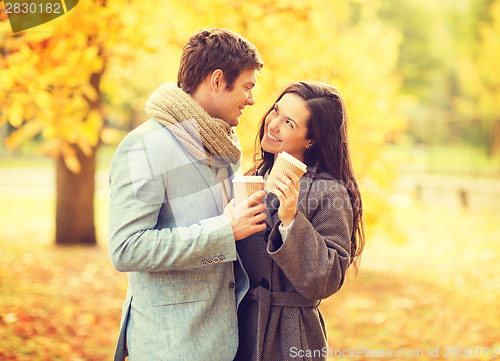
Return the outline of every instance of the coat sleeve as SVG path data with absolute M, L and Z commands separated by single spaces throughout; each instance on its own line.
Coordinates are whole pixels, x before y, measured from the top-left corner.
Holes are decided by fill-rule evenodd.
M 346 189 L 335 182 L 336 186 L 327 188 L 323 187 L 328 191 L 310 194 L 306 201 L 311 209 L 311 221 L 299 210 L 286 241 L 282 241 L 278 228 L 280 221 L 275 224 L 269 238 L 267 251 L 289 280 L 297 291 L 304 296 L 311 299 L 323 299 L 328 297 L 339 290 L 343 283 L 346 271 L 350 263 L 350 246 L 353 220 L 352 207 Z
M 118 271 L 127 272 L 141 271 L 146 272 L 155 272 L 192 269 L 206 265 L 206 262 L 226 262 L 236 260 L 236 249 L 233 231 L 229 220 L 223 215 L 201 219 L 186 227 L 177 227 L 173 221 L 171 227 L 159 227 L 158 222 L 161 212 L 167 212 L 165 175 L 155 164 L 166 163 L 160 159 L 161 153 L 143 156 L 145 148 L 140 146 L 141 142 L 134 142 L 139 145 L 136 150 L 125 142 L 117 149 L 110 168 L 109 236 L 109 252 L 112 263 Z M 138 156 L 134 156 L 134 162 L 129 161 L 133 152 L 137 152 Z

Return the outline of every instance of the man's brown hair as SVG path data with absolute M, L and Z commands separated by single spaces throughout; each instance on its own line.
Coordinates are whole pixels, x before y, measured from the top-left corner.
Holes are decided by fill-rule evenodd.
M 177 85 L 187 93 L 192 94 L 203 80 L 214 70 L 219 69 L 223 71 L 223 76 L 227 86 L 228 90 L 232 90 L 235 81 L 243 71 L 250 70 L 256 70 L 260 71 L 263 67 L 263 63 L 255 46 L 240 35 L 226 29 L 220 28 L 214 28 L 196 31 L 190 38 L 183 48 L 178 74 Z

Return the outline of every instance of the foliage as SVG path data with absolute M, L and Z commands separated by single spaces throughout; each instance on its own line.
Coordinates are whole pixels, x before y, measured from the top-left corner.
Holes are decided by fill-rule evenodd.
M 403 128 L 403 121 L 394 106 L 395 95 L 400 83 L 394 74 L 400 38 L 398 32 L 387 28 L 379 19 L 376 12 L 379 1 L 317 1 L 313 3 L 302 1 L 237 1 L 215 0 L 208 2 L 193 1 L 170 2 L 166 6 L 172 10 L 160 12 L 154 20 L 161 30 L 151 35 L 150 41 L 157 44 L 162 43 L 166 47 L 157 47 L 156 56 L 142 56 L 125 71 L 111 71 L 117 79 L 127 82 L 137 93 L 130 97 L 135 118 L 138 112 L 143 113 L 143 104 L 151 92 L 162 82 L 175 81 L 181 45 L 186 41 L 190 33 L 202 27 L 211 26 L 225 27 L 240 33 L 256 45 L 265 64 L 254 93 L 256 102 L 255 106 L 246 109 L 237 129 L 244 152 L 243 168 L 250 167 L 254 149 L 254 142 L 260 120 L 282 89 L 291 82 L 299 80 L 322 81 L 336 86 L 345 97 L 351 120 L 349 127 L 355 170 L 359 178 L 363 194 L 368 204 L 368 222 L 375 222 L 381 214 L 373 209 L 377 206 L 384 207 L 386 192 L 392 181 L 391 170 L 393 166 L 384 146 L 385 140 L 396 138 Z M 134 81 L 140 71 L 143 82 Z M 154 72 L 143 71 L 150 68 L 158 69 Z
M 74 150 L 71 145 L 75 143 L 88 157 L 98 144 L 103 126 L 103 115 L 101 107 L 102 97 L 100 86 L 100 79 L 110 59 L 128 60 L 134 48 L 140 46 L 141 34 L 135 31 L 133 27 L 137 20 L 136 8 L 131 1 L 126 8 L 119 3 L 100 0 L 80 2 L 77 7 L 64 16 L 53 21 L 47 31 L 41 31 L 37 28 L 16 34 L 10 32 L 6 18 L 0 24 L 0 31 L 5 34 L 0 44 L 0 48 L 3 55 L 0 61 L 0 99 L 2 103 L 0 124 L 7 122 L 16 129 L 6 140 L 8 147 L 13 148 L 40 133 L 46 141 L 42 148 L 43 152 L 55 157 L 62 155 L 68 168 L 75 173 L 79 172 L 80 166 Z
M 477 61 L 478 72 L 481 83 L 480 91 L 478 93 L 477 100 L 479 107 L 479 117 L 484 118 L 487 124 L 492 124 L 491 130 L 493 134 L 492 139 L 492 144 L 490 144 L 490 152 L 494 154 L 500 155 L 500 115 L 498 111 L 498 105 L 500 101 L 500 71 L 496 60 L 500 54 L 500 1 L 497 1 L 491 5 L 490 10 L 491 22 L 481 26 L 481 40 L 479 54 Z
M 113 102 L 112 93 L 102 93 L 103 77 L 112 60 L 124 62 L 133 59 L 132 53 L 143 46 L 142 34 L 134 28 L 140 17 L 140 3 L 136 1 L 112 2 L 105 0 L 84 1 L 66 15 L 54 20 L 43 32 L 38 28 L 14 34 L 9 33 L 6 17 L 0 17 L 0 27 L 7 34 L 0 45 L 3 57 L 0 62 L 0 99 L 2 106 L 0 117 L 0 125 L 8 121 L 10 126 L 16 129 L 6 140 L 6 144 L 11 149 L 34 137 L 43 139 L 42 151 L 56 159 L 57 169 L 57 203 L 55 243 L 60 244 L 80 244 L 95 245 L 94 215 L 93 208 L 95 152 L 102 140 L 109 140 L 110 131 L 104 128 L 103 101 Z
M 443 145 L 454 144 L 463 144 L 472 145 L 491 157 L 500 152 L 500 119 L 496 104 L 498 100 L 498 81 L 496 60 L 500 54 L 498 31 L 498 0 L 476 0 L 429 2 L 424 2 L 413 0 L 402 0 L 395 6 L 391 0 L 382 0 L 380 16 L 389 24 L 403 33 L 397 70 L 403 80 L 401 91 L 402 97 L 398 102 L 408 120 L 408 134 L 412 140 L 418 143 Z
M 397 73 L 402 77 L 402 93 L 422 98 L 429 95 L 429 89 L 442 67 L 442 59 L 441 54 L 436 52 L 436 42 L 442 43 L 442 39 L 436 39 L 435 27 L 437 22 L 436 15 L 431 12 L 428 4 L 415 0 L 399 1 L 398 6 L 394 6 L 394 2 L 389 0 L 382 0 L 379 10 L 380 17 L 383 19 L 384 23 L 400 31 L 403 37 L 403 41 L 401 41 L 399 50 L 400 54 L 397 64 Z
M 4 102 L 1 119 L 18 128 L 6 141 L 11 148 L 40 133 L 46 141 L 42 150 L 53 155 L 64 155 L 67 167 L 76 172 L 79 166 L 72 144 L 76 144 L 88 155 L 101 139 L 108 141 L 116 140 L 116 133 L 106 126 L 102 133 L 104 120 L 121 128 L 133 126 L 144 119 L 143 104 L 149 94 L 162 82 L 174 81 L 181 47 L 193 30 L 208 26 L 226 27 L 242 34 L 256 44 L 266 64 L 255 93 L 257 105 L 247 111 L 238 130 L 245 153 L 245 167 L 249 166 L 258 122 L 280 90 L 294 80 L 323 81 L 336 86 L 345 97 L 351 116 L 350 133 L 355 167 L 368 203 L 383 206 L 386 189 L 391 185 L 390 160 L 384 150 L 385 139 L 396 137 L 403 124 L 394 107 L 394 98 L 399 85 L 393 71 L 397 61 L 399 36 L 396 31 L 388 29 L 379 19 L 377 13 L 378 0 L 368 2 L 356 0 L 331 2 L 326 0 L 313 2 L 284 0 L 276 2 L 214 0 L 209 2 L 191 1 L 148 2 L 148 7 L 131 1 L 125 6 L 119 2 L 106 2 L 106 6 L 96 6 L 95 2 L 83 2 L 62 18 L 54 20 L 54 28 L 52 33 L 29 31 L 19 36 L 8 36 L 1 46 L 5 55 L 0 68 L 0 97 Z M 156 50 L 156 54 L 145 54 L 135 50 L 139 44 L 147 48 Z M 368 221 L 376 221 L 380 212 L 368 211 Z M 102 75 L 102 82 L 97 85 L 91 81 L 96 74 Z M 362 184 L 377 184 L 376 190 Z M 135 63 L 126 63 L 126 59 L 135 59 Z
M 482 136 L 478 139 L 471 138 L 481 145 L 487 155 L 493 157 L 500 155 L 500 116 L 497 105 L 500 99 L 499 80 L 500 74 L 496 60 L 500 54 L 500 0 L 485 0 L 477 3 L 472 14 L 476 15 L 471 25 L 475 35 L 467 42 L 461 42 L 462 47 L 457 63 L 458 70 L 457 83 L 459 92 L 452 102 L 454 109 L 462 119 L 468 119 L 470 126 L 467 132 L 473 134 L 479 131 Z

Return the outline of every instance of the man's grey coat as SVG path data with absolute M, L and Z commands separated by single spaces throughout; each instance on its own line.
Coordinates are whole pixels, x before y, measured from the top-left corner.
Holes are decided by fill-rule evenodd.
M 235 241 L 230 221 L 223 215 L 223 199 L 221 186 L 208 166 L 190 156 L 167 128 L 152 118 L 127 135 L 117 149 L 110 168 L 109 252 L 113 264 L 118 271 L 128 272 L 128 290 L 123 306 L 121 328 L 114 360 L 123 360 L 130 352 L 130 361 L 207 360 L 232 360 L 238 347 L 236 306 L 248 288 L 248 280 L 239 263 L 235 262 L 234 277 L 231 262 L 237 260 Z

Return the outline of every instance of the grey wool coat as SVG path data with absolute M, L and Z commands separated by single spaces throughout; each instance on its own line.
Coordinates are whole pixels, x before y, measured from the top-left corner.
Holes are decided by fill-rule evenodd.
M 239 348 L 235 360 L 326 360 L 327 349 L 325 325 L 317 307 L 322 299 L 326 298 L 338 291 L 343 283 L 346 271 L 350 263 L 350 246 L 353 223 L 353 215 L 351 203 L 346 188 L 326 173 L 318 171 L 317 167 L 309 167 L 307 173 L 301 178 L 299 196 L 297 206 L 298 212 L 287 239 L 283 241 L 278 228 L 281 223 L 277 211 L 280 202 L 274 194 L 268 193 L 265 199 L 267 206 L 267 229 L 237 242 L 237 250 L 250 280 L 250 289 L 239 306 L 238 311 L 239 333 Z

